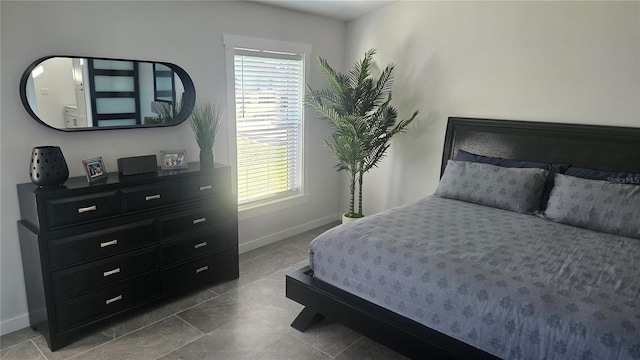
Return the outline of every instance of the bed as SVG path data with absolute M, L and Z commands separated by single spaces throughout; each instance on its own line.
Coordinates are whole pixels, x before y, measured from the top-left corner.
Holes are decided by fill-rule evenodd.
M 302 332 L 327 317 L 337 320 L 359 332 L 412 358 L 516 359 L 640 359 L 640 128 L 631 128 L 464 118 L 449 118 L 445 137 L 440 183 L 434 195 L 327 231 L 311 242 L 310 265 L 286 275 L 286 296 L 306 306 L 291 325 Z

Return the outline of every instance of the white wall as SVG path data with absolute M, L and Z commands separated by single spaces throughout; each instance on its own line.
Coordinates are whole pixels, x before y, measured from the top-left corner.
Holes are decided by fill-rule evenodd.
M 420 109 L 420 117 L 410 131 L 394 139 L 387 158 L 365 178 L 364 211 L 370 214 L 432 194 L 437 184 L 447 117 L 458 116 L 640 127 L 640 2 L 427 2 L 401 1 L 347 24 L 346 65 L 361 58 L 366 50 L 377 47 L 376 61 L 380 68 L 392 61 L 398 66 L 393 94 L 401 115 L 409 116 L 414 109 Z
M 102 1 L 76 2 L 45 1 L 41 2 L 1 1 L 0 10 L 2 64 L 1 69 L 1 179 L 0 285 L 0 329 L 2 333 L 28 326 L 27 309 L 16 224 L 19 214 L 15 184 L 29 182 L 27 167 L 31 148 L 37 145 L 60 145 L 73 177 L 82 175 L 81 160 L 99 155 L 103 157 L 108 170 L 117 171 L 116 159 L 120 157 L 158 153 L 163 149 L 186 148 L 195 161 L 199 150 L 187 123 L 168 129 L 121 130 L 75 133 L 65 133 L 50 129 L 35 122 L 22 107 L 18 91 L 20 77 L 30 62 L 47 55 L 67 55 L 162 61 L 174 63 L 185 69 L 194 80 L 198 98 L 215 100 L 220 105 L 226 104 L 225 51 L 221 40 L 224 33 L 310 44 L 313 49 L 313 57 L 321 55 L 338 64 L 343 63 L 345 23 L 250 3 L 209 1 L 205 2 L 171 1 L 147 2 Z M 334 162 L 321 140 L 328 134 L 328 127 L 310 114 L 307 124 L 311 137 L 305 142 L 310 160 L 308 186 L 310 196 L 309 202 L 303 205 L 242 221 L 239 226 L 240 243 L 255 246 L 337 219 L 339 206 L 339 176 L 333 169 Z M 214 149 L 217 162 L 228 163 L 228 133 L 225 125 L 220 131 Z M 326 83 L 313 62 L 309 84 L 317 88 Z

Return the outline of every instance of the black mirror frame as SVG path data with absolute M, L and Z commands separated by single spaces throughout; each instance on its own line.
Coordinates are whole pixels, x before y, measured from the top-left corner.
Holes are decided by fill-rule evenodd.
M 22 104 L 31 117 L 44 126 L 60 131 L 65 132 L 90 131 L 103 130 L 131 129 L 169 127 L 179 125 L 188 119 L 195 105 L 196 97 L 196 91 L 192 80 L 186 71 L 177 65 L 171 63 L 142 60 L 120 59 L 61 55 L 53 55 L 40 58 L 29 65 L 26 69 L 21 78 L 19 91 Z M 43 62 L 49 59 L 57 57 L 77 58 L 106 60 L 131 61 L 155 63 L 164 65 L 172 69 L 180 78 L 183 83 L 184 91 L 184 95 L 182 101 L 181 109 L 177 117 L 179 121 L 168 124 L 131 125 L 123 126 L 95 127 L 79 128 L 57 128 L 48 124 L 38 117 L 33 111 L 27 99 L 26 86 L 28 79 L 34 69 Z

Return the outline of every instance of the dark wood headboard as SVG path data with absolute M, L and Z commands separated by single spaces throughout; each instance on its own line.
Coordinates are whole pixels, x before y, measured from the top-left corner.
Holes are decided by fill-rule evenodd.
M 459 148 L 472 153 L 488 156 L 551 163 L 568 164 L 574 166 L 608 170 L 640 172 L 640 128 L 572 124 L 486 119 L 450 117 L 448 121 L 442 158 L 441 175 L 444 170 L 448 159 L 455 159 Z

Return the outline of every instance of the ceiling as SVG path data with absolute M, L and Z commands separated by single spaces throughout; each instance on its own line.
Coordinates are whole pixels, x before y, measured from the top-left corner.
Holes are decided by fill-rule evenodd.
M 313 14 L 327 17 L 343 21 L 349 21 L 379 9 L 397 1 L 379 0 L 252 0 L 251 2 Z

